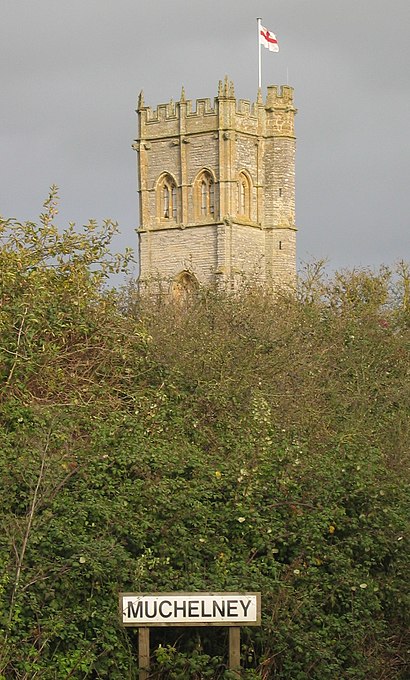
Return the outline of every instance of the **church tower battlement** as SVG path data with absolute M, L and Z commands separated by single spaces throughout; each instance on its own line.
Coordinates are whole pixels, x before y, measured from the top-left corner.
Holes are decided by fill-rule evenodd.
M 171 292 L 183 286 L 222 284 L 232 289 L 243 279 L 257 281 L 272 287 L 294 284 L 296 268 L 295 185 L 295 150 L 293 89 L 288 86 L 269 86 L 265 103 L 260 92 L 255 103 L 235 97 L 233 83 L 227 79 L 219 82 L 218 93 L 212 105 L 210 99 L 187 100 L 183 88 L 179 101 L 160 104 L 154 109 L 145 105 L 141 92 L 138 103 L 138 138 L 133 146 L 138 153 L 138 187 L 140 199 L 140 285 L 153 291 Z

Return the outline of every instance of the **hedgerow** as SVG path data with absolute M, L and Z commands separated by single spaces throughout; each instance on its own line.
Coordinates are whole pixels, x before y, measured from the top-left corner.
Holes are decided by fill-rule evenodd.
M 110 241 L 116 226 L 89 224 L 80 235 L 72 226 L 61 234 L 55 226 L 56 203 L 53 191 L 38 225 L 2 220 L 0 232 L 0 354 L 1 360 L 0 429 L 0 679 L 35 680 L 102 678 L 117 680 L 138 678 L 136 632 L 122 629 L 118 616 L 119 591 L 255 590 L 262 591 L 262 628 L 242 629 L 243 678 L 404 680 L 409 675 L 408 516 L 409 367 L 409 273 L 405 265 L 391 271 L 338 273 L 329 281 L 312 268 L 301 278 L 298 292 L 272 294 L 246 285 L 235 295 L 204 289 L 183 306 L 140 298 L 133 285 L 117 292 L 106 288 L 109 273 L 127 266 L 127 260 L 110 254 Z M 229 678 L 225 630 L 163 629 L 152 633 L 152 678 Z

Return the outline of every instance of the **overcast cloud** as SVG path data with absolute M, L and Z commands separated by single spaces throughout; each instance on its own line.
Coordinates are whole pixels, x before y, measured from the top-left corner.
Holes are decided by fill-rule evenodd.
M 237 96 L 255 101 L 257 88 L 256 16 L 262 16 L 263 24 L 278 35 L 280 54 L 263 53 L 263 85 L 290 83 L 295 89 L 297 144 L 297 213 L 299 262 L 327 257 L 332 268 L 391 265 L 401 259 L 409 259 L 410 165 L 410 0 L 206 0 L 0 0 L 0 70 L 2 95 L 0 137 L 0 215 L 35 220 L 52 183 L 59 185 L 61 199 L 60 224 L 110 217 L 118 220 L 122 234 L 120 244 L 136 247 L 137 206 L 135 156 L 130 146 L 136 135 L 135 106 L 139 90 L 143 88 L 147 105 L 179 99 L 182 83 L 189 98 L 216 96 L 218 80 L 227 74 L 234 80 Z

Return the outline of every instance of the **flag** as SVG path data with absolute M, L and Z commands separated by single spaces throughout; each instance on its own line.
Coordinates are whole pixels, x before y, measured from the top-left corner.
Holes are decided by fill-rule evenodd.
M 269 50 L 275 52 L 279 52 L 279 46 L 275 34 L 271 33 L 269 30 L 262 26 L 260 26 L 259 43 L 265 47 Z

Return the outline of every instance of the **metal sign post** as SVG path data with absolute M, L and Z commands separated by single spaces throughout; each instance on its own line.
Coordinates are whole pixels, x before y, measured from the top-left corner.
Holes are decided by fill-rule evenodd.
M 191 593 L 177 592 L 175 593 L 121 593 L 119 605 L 122 625 L 129 627 L 138 627 L 138 642 L 139 676 L 140 680 L 148 680 L 150 665 L 150 646 L 149 631 L 150 627 L 179 626 L 201 627 L 206 626 L 229 626 L 229 669 L 240 675 L 240 625 L 259 626 L 261 619 L 261 594 L 252 592 L 235 593 L 231 592 L 197 592 Z

